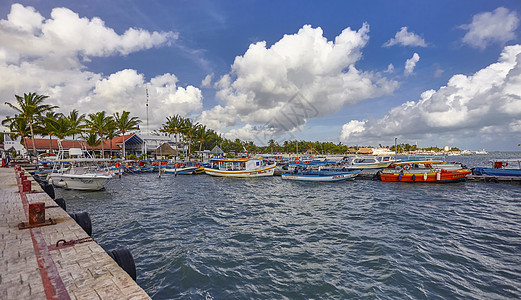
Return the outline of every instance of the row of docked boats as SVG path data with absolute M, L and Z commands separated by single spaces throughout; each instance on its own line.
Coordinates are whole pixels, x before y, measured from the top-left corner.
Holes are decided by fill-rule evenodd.
M 168 174 L 180 175 L 205 173 L 212 176 L 242 178 L 252 178 L 279 175 L 285 180 L 328 182 L 351 180 L 361 173 L 371 170 L 377 179 L 384 181 L 399 182 L 434 182 L 441 183 L 462 181 L 473 171 L 458 163 L 448 163 L 442 160 L 429 158 L 423 159 L 409 159 L 397 160 L 392 157 L 376 156 L 341 158 L 314 157 L 285 158 L 281 156 L 276 157 L 244 158 L 221 158 L 211 159 L 208 163 L 192 162 L 144 161 L 132 163 L 128 162 L 98 159 L 90 157 L 85 149 L 73 148 L 66 150 L 60 149 L 60 154 L 52 163 L 53 169 L 40 172 L 48 172 L 47 177 L 48 182 L 58 187 L 81 190 L 98 190 L 103 188 L 106 182 L 116 174 L 150 172 L 158 171 Z M 521 177 L 521 160 L 517 161 L 517 169 L 513 169 L 514 161 L 497 163 L 491 168 L 474 168 L 475 173 L 488 174 L 508 174 Z

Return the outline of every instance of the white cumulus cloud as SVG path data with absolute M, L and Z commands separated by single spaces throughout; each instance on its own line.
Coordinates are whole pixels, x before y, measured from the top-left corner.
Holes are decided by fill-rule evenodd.
M 505 47 L 498 61 L 472 75 L 454 75 L 446 85 L 437 90 L 426 90 L 417 101 L 410 101 L 392 109 L 382 119 L 370 120 L 353 120 L 345 124 L 340 135 L 343 142 L 352 142 L 371 141 L 377 143 L 383 139 L 396 136 L 419 139 L 429 136 L 441 135 L 445 137 L 452 136 L 477 138 L 479 140 L 492 139 L 501 134 L 507 135 L 511 133 L 512 128 L 517 128 L 518 122 L 521 116 L 521 45 L 514 45 Z
M 374 73 L 358 70 L 354 65 L 362 56 L 362 49 L 368 41 L 369 26 L 365 23 L 359 30 L 345 29 L 332 41 L 328 41 L 323 35 L 322 29 L 305 25 L 297 33 L 286 35 L 270 47 L 264 41 L 250 45 L 244 55 L 236 57 L 229 74 L 223 76 L 214 84 L 218 89 L 217 96 L 222 104 L 202 113 L 199 121 L 217 129 L 234 126 L 242 127 L 246 124 L 266 126 L 271 132 L 280 133 L 291 131 L 304 125 L 309 118 L 319 117 L 334 113 L 343 107 L 370 98 L 392 93 L 399 84 Z
M 394 38 L 392 38 L 382 45 L 385 47 L 388 47 L 396 45 L 407 46 L 428 47 L 424 39 L 418 35 L 412 32 L 408 32 L 408 28 L 406 27 L 402 27 L 400 31 L 396 33 Z
M 121 55 L 167 45 L 177 39 L 177 32 L 150 32 L 144 29 L 130 28 L 120 35 L 98 18 L 82 18 L 76 13 L 66 8 L 54 8 L 48 20 L 32 7 L 25 7 L 19 4 L 13 4 L 7 18 L 0 20 L 0 84 L 0 97 L 8 102 L 17 94 L 32 92 L 49 96 L 48 102 L 60 107 L 59 111 L 66 113 L 77 108 L 82 114 L 105 110 L 109 113 L 125 110 L 145 120 L 146 87 L 149 89 L 150 103 L 150 124 L 158 127 L 168 115 L 177 114 L 186 116 L 202 109 L 202 95 L 199 89 L 189 85 L 185 87 L 179 86 L 177 77 L 172 74 L 159 75 L 147 81 L 143 75 L 132 69 L 126 69 L 107 75 L 91 72 L 82 62 L 94 57 Z M 0 116 L 13 115 L 14 111 L 4 104 L 0 108 Z
M 0 46 L 4 51 L 15 52 L 22 57 L 45 59 L 51 59 L 54 63 L 61 62 L 76 62 L 77 56 L 92 57 L 100 57 L 118 54 L 123 55 L 168 44 L 177 39 L 178 34 L 174 32 L 151 32 L 137 28 L 130 28 L 120 35 L 111 28 L 105 26 L 104 21 L 96 17 L 90 19 L 81 17 L 76 13 L 66 8 L 54 8 L 51 12 L 51 18 L 46 19 L 32 7 L 25 7 L 20 4 L 13 4 L 6 20 L 0 20 Z
M 503 7 L 499 7 L 491 12 L 485 12 L 475 15 L 472 20 L 472 23 L 460 26 L 460 28 L 467 30 L 467 32 L 463 38 L 463 42 L 475 48 L 484 49 L 490 44 L 495 43 L 503 43 L 515 39 L 515 31 L 519 25 L 519 18 L 516 12 Z
M 416 65 L 420 58 L 418 54 L 416 53 L 415 52 L 411 58 L 406 60 L 405 64 L 404 73 L 405 75 L 409 75 L 413 73 Z

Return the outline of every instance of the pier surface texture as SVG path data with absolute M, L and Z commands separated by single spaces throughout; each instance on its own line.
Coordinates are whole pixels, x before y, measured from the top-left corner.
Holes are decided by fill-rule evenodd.
M 90 240 L 86 232 L 40 188 L 39 184 L 32 180 L 31 176 L 26 173 L 31 181 L 31 192 L 25 193 L 13 168 L 0 168 L 0 247 L 1 251 L 0 274 L 0 299 L 151 299 L 135 282 L 94 240 L 63 247 L 55 247 L 57 240 Z M 45 212 L 45 220 L 51 218 L 57 224 L 20 230 L 18 225 L 23 222 L 28 223 L 28 208 L 30 203 L 44 202 L 46 207 Z

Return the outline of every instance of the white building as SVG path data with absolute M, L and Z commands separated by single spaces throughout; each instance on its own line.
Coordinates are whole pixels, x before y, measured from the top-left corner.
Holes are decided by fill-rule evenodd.
M 3 150 L 6 152 L 13 151 L 18 155 L 26 156 L 27 152 L 25 148 L 20 142 L 21 139 L 19 138 L 15 140 L 14 141 L 10 138 L 8 133 L 4 133 L 4 146 Z
M 179 142 L 176 148 L 176 142 L 174 137 L 172 137 L 161 135 L 156 135 L 136 133 L 130 137 L 126 139 L 125 144 L 125 149 L 127 153 L 145 154 L 149 154 L 154 151 L 164 143 L 168 143 L 173 149 L 177 149 L 180 154 L 188 150 L 188 145 L 184 145 Z

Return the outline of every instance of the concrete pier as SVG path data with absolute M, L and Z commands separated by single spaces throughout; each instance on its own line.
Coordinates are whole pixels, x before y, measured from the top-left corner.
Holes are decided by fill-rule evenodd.
M 22 185 L 17 182 L 15 170 L 11 168 L 0 168 L 0 248 L 1 252 L 0 273 L 0 299 L 151 299 L 135 282 L 95 241 L 90 240 L 86 232 L 40 188 L 39 184 L 32 180 L 31 192 L 23 192 Z M 45 219 L 52 219 L 57 224 L 19 230 L 19 223 L 28 222 L 29 203 L 45 202 Z M 82 242 L 71 245 L 55 247 L 58 240 L 75 241 Z M 29 179 L 33 178 L 26 173 Z

